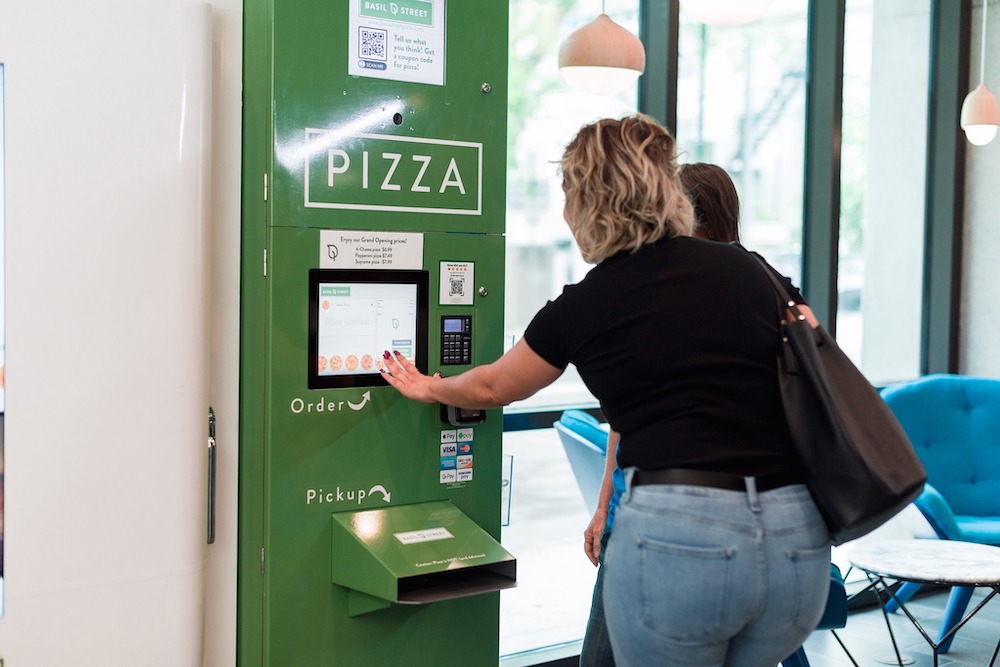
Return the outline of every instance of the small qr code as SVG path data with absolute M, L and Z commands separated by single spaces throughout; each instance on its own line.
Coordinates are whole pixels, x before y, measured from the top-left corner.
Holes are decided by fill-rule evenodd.
M 465 294 L 464 288 L 465 284 L 464 278 L 449 278 L 450 286 L 449 296 L 464 296 Z
M 367 58 L 385 61 L 387 58 L 386 52 L 387 44 L 387 31 L 364 28 L 360 28 L 360 33 L 359 56 L 362 58 Z

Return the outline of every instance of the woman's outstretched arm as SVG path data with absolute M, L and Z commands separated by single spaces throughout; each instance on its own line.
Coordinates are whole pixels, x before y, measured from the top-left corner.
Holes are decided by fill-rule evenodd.
M 408 398 L 427 403 L 437 402 L 463 408 L 476 409 L 502 407 L 514 401 L 526 398 L 552 383 L 562 374 L 563 370 L 551 365 L 534 352 L 522 337 L 508 352 L 492 363 L 479 366 L 453 377 L 442 377 L 439 373 L 429 377 L 419 372 L 411 361 L 394 351 L 385 351 L 383 375 L 388 383 Z

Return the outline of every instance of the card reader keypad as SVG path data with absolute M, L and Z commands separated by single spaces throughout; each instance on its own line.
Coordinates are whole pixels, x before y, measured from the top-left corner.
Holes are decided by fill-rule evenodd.
M 472 330 L 471 316 L 466 315 L 462 316 L 442 316 L 441 321 L 441 365 L 466 365 L 471 364 Z

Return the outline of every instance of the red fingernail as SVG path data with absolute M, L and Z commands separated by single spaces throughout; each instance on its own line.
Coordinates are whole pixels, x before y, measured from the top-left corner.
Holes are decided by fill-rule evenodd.
M 402 356 L 399 351 L 394 350 L 393 353 L 394 354 L 397 356 Z
M 389 359 L 390 358 L 390 354 L 388 350 L 384 351 L 384 355 L 383 355 L 385 359 Z

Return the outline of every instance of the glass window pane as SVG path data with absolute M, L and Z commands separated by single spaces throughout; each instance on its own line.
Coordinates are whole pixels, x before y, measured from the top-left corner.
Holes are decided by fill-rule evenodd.
M 873 383 L 879 385 L 918 376 L 920 364 L 925 209 L 927 100 L 930 40 L 930 0 L 849 0 L 846 6 L 844 62 L 844 101 L 842 143 L 839 289 L 837 335 L 840 344 Z
M 510 0 L 510 38 L 507 207 L 506 334 L 510 342 L 520 337 L 533 316 L 548 301 L 559 294 L 565 284 L 578 282 L 592 266 L 583 261 L 563 217 L 564 199 L 557 167 L 565 147 L 582 125 L 602 117 L 618 117 L 637 110 L 637 88 L 612 96 L 574 92 L 565 84 L 557 66 L 557 49 L 567 35 L 595 18 L 601 5 L 580 0 L 541 2 L 532 0 Z M 572 367 L 555 384 L 511 409 L 533 409 L 574 404 L 596 404 Z M 605 11 L 612 20 L 638 35 L 639 0 L 606 0 Z
M 751 23 L 732 26 L 710 26 L 694 21 L 681 6 L 680 23 L 677 136 L 683 162 L 712 162 L 726 169 L 733 179 L 741 200 L 741 239 L 744 245 L 766 257 L 775 267 L 798 283 L 801 269 L 807 19 L 807 0 L 775 0 L 764 17 Z
M 563 218 L 564 198 L 557 166 L 565 147 L 582 125 L 602 117 L 619 117 L 637 110 L 637 88 L 613 96 L 578 93 L 568 88 L 557 68 L 557 49 L 568 34 L 595 18 L 601 6 L 581 0 L 510 0 L 510 62 L 508 136 L 506 310 L 505 334 L 509 345 L 519 338 L 535 313 L 567 284 L 578 282 L 592 266 L 584 262 Z M 500 638 L 503 664 L 526 664 L 576 655 L 586 626 L 596 570 L 583 553 L 583 533 L 591 518 L 558 437 L 552 429 L 504 433 L 504 454 L 514 457 L 509 524 L 502 529 L 502 544 L 518 558 L 518 588 L 502 592 Z M 506 409 L 510 412 L 597 404 L 571 366 L 554 385 Z M 606 0 L 604 9 L 613 21 L 638 35 L 639 0 Z
M 571 644 L 566 654 L 577 655 L 586 625 L 597 571 L 583 552 L 583 533 L 591 518 L 556 432 L 552 429 L 506 432 L 503 437 L 503 454 L 513 456 L 510 519 L 509 525 L 502 528 L 502 545 L 517 558 L 518 587 L 501 592 L 500 650 L 502 656 L 536 652 L 542 649 Z M 565 656 L 551 654 L 548 659 Z

